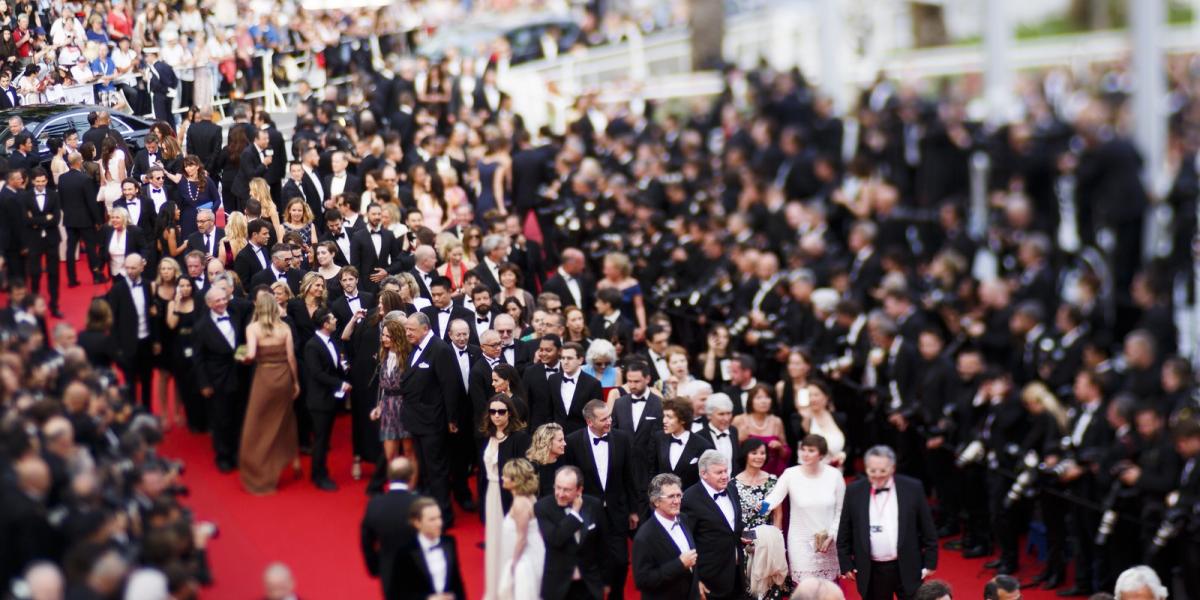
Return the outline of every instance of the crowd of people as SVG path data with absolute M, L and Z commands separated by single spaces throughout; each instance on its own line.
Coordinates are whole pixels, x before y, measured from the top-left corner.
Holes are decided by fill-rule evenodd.
M 1 200 L 9 307 L 0 314 L 4 444 L 2 534 L 31 542 L 3 548 L 2 575 L 28 586 L 53 576 L 104 598 L 136 585 L 159 586 L 185 598 L 208 578 L 202 550 L 213 528 L 191 521 L 175 499 L 179 466 L 156 455 L 159 425 L 209 433 L 218 470 L 237 473 L 248 494 L 269 494 L 310 453 L 312 485 L 336 493 L 327 458 L 335 420 L 350 420 L 354 479 L 370 478 L 362 551 L 388 599 L 463 594 L 456 547 L 444 531 L 470 511 L 485 521 L 488 598 L 621 598 L 629 574 L 644 597 L 777 598 L 840 579 L 867 598 L 920 597 L 944 550 L 984 559 L 994 571 L 1073 597 L 1120 589 L 1119 574 L 1145 562 L 1136 580 L 1200 597 L 1196 378 L 1179 348 L 1174 289 L 1191 272 L 1194 219 L 1176 219 L 1173 249 L 1143 258 L 1142 227 L 1152 196 L 1184 215 L 1195 215 L 1197 119 L 1186 74 L 1177 84 L 1170 180 L 1163 192 L 1143 188 L 1138 154 L 1119 128 L 1124 97 L 1119 86 L 1047 75 L 1023 96 L 1024 118 L 994 130 L 969 121 L 954 87 L 931 99 L 884 79 L 862 94 L 852 129 L 794 72 L 728 70 L 727 92 L 684 115 L 642 114 L 580 98 L 566 131 L 528 130 L 494 82 L 495 70 L 440 63 L 427 69 L 373 72 L 348 112 L 314 95 L 299 98 L 289 140 L 263 111 L 239 104 L 223 129 L 206 107 L 159 123 L 134 154 L 99 109 L 89 130 L 52 138 L 49 169 L 29 156 L 33 142 L 16 121 Z M 107 292 L 91 302 L 84 332 L 46 322 L 58 308 L 59 224 L 66 231 L 68 286 L 78 285 L 78 252 Z M 978 150 L 992 156 L 985 233 L 968 233 L 969 159 Z M 1045 544 L 1044 569 L 1023 573 L 1019 539 L 1027 533 Z

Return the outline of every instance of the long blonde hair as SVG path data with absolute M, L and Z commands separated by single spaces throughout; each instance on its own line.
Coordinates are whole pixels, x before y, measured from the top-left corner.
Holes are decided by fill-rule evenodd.
M 317 281 L 324 283 L 324 278 L 318 272 L 310 271 L 303 276 L 299 287 L 300 297 L 307 300 L 309 291 Z M 324 294 L 317 298 L 317 306 L 324 307 L 327 301 L 328 291 L 327 289 Z
M 556 433 L 561 432 L 565 433 L 561 425 L 554 423 L 547 423 L 537 428 L 533 434 L 530 448 L 526 451 L 526 458 L 538 465 L 542 465 L 549 464 L 551 448 Z
M 1034 401 L 1041 405 L 1054 419 L 1060 428 L 1065 431 L 1069 420 L 1067 413 L 1056 397 L 1049 389 L 1049 388 L 1040 382 L 1032 382 L 1024 387 L 1021 393 L 1021 397 L 1022 401 Z
M 280 309 L 273 295 L 268 292 L 260 292 L 255 299 L 254 309 L 252 319 L 252 323 L 257 323 L 265 336 L 269 336 L 273 334 L 276 328 L 282 326 L 282 321 L 280 315 Z
M 238 210 L 228 215 L 225 228 L 225 237 L 229 242 L 232 253 L 236 256 L 248 243 L 248 223 L 244 214 Z
M 261 215 L 264 219 L 274 211 L 275 207 L 271 194 L 269 185 L 265 179 L 260 177 L 256 177 L 249 182 L 249 194 L 250 198 L 259 201 L 261 208 Z

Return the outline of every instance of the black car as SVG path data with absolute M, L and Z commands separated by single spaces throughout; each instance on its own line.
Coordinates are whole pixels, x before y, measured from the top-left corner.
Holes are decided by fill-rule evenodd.
M 63 105 L 41 104 L 23 106 L 0 111 L 0 155 L 7 156 L 10 150 L 6 145 L 8 140 L 12 135 L 8 127 L 8 122 L 11 117 L 20 117 L 24 124 L 25 129 L 32 133 L 37 146 L 37 150 L 42 163 L 47 165 L 51 157 L 47 144 L 48 139 L 55 135 L 62 136 L 73 129 L 82 136 L 89 128 L 87 117 L 89 112 L 107 109 L 111 117 L 111 127 L 122 135 L 131 152 L 135 153 L 144 147 L 144 138 L 150 132 L 152 121 L 110 109 L 85 105 Z

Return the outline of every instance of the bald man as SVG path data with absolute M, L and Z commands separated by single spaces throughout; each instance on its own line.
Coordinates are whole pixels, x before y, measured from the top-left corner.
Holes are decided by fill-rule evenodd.
M 543 292 L 552 292 L 558 295 L 564 306 L 575 306 L 581 308 L 584 312 L 586 317 L 590 317 L 593 307 L 596 288 L 594 279 L 587 273 L 585 255 L 577 248 L 565 248 L 561 254 L 561 263 L 555 274 L 546 281 L 543 288 Z
M 0 580 L 7 582 L 20 575 L 26 566 L 40 560 L 53 560 L 54 554 L 53 541 L 56 537 L 47 517 L 46 497 L 51 488 L 51 474 L 47 463 L 40 457 L 34 455 L 15 461 L 13 468 L 16 478 L 15 492 L 6 495 L 0 503 L 0 538 L 5 542 L 0 547 Z
M 116 276 L 106 298 L 111 306 L 113 315 L 113 336 L 116 362 L 122 371 L 133 398 L 140 398 L 142 405 L 149 411 L 151 404 L 153 365 L 153 357 L 158 349 L 158 320 L 149 313 L 153 306 L 149 282 L 143 276 L 147 261 L 140 255 L 134 252 L 124 258 L 125 276 Z

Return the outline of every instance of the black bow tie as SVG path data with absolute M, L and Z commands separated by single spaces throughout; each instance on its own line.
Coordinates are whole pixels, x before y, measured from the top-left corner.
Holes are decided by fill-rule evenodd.
M 216 321 L 219 322 L 225 321 L 226 322 L 231 320 L 228 316 L 219 316 L 221 317 L 217 317 Z
M 127 200 L 127 205 L 132 206 L 137 205 L 139 202 L 135 199 L 129 199 L 131 200 Z
M 644 395 L 643 397 L 631 396 L 631 402 L 634 403 L 638 403 L 645 402 L 647 398 Z
M 441 549 L 442 546 L 441 541 L 430 546 L 426 551 L 427 553 L 430 552 Z
M 142 285 L 143 285 L 141 281 L 136 281 L 131 283 L 131 287 L 135 288 L 142 287 Z
M 727 497 L 727 491 L 723 490 L 722 491 L 714 493 L 713 495 L 713 499 L 714 501 L 723 496 Z
M 545 370 L 548 375 L 551 374 L 555 374 L 559 373 L 559 369 L 557 368 L 546 368 Z
M 468 355 L 468 350 L 459 350 L 458 353 L 460 356 L 467 355 Z
M 370 232 L 372 236 L 381 236 L 382 232 L 377 230 L 376 231 L 372 231 Z
M 150 190 L 152 194 L 162 193 L 163 190 L 161 189 L 151 188 L 151 190 Z
M 609 442 L 609 437 L 607 434 L 601 437 L 593 438 L 593 445 L 595 446 L 602 442 Z
M 358 300 L 360 296 L 354 295 L 356 296 L 348 296 L 347 299 L 348 302 L 352 302 Z
M 448 314 L 453 310 L 449 307 L 446 308 L 440 309 L 439 310 L 440 313 Z
M 485 323 L 489 322 L 490 319 L 486 317 L 477 317 L 477 323 Z
M 716 433 L 715 436 L 716 439 L 720 439 L 728 437 L 730 435 L 726 432 L 721 432 L 723 433 Z
M 563 377 L 562 380 L 563 383 L 575 383 L 575 378 Z
M 874 491 L 875 494 L 887 492 L 891 489 L 888 487 L 882 487 L 878 488 L 875 488 Z
M 672 437 L 671 442 L 673 444 L 678 444 L 682 446 L 684 443 L 682 439 Z

